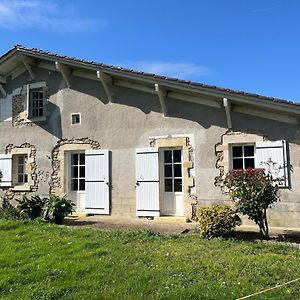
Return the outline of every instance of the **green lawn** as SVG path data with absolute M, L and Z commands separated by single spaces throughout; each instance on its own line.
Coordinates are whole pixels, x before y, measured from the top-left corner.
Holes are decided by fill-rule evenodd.
M 125 231 L 102 232 L 97 230 L 60 227 L 54 225 L 35 222 L 10 221 L 0 220 L 0 297 L 4 299 L 233 299 L 300 277 L 300 251 L 286 246 L 220 239 L 205 240 L 196 235 L 184 236 L 170 236 L 153 234 L 149 232 Z M 289 286 L 266 293 L 254 299 L 300 299 L 300 281 Z

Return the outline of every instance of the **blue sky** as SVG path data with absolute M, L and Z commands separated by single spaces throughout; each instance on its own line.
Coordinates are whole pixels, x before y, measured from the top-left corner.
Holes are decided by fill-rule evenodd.
M 116 1 L 92 0 L 75 0 L 71 1 L 55 0 L 0 0 L 0 53 L 2 54 L 18 43 L 28 47 L 40 48 L 58 53 L 136 69 L 224 87 L 292 100 L 300 101 L 300 0 L 181 0 L 138 0 Z

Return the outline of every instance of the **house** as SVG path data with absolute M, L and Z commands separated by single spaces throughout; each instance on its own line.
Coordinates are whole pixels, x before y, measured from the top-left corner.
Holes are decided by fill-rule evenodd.
M 269 211 L 270 226 L 300 227 L 300 133 L 299 129 L 300 105 L 289 101 L 131 70 L 60 55 L 37 49 L 17 45 L 0 57 L 0 143 L 1 201 L 12 203 L 26 193 L 67 195 L 76 205 L 76 209 L 90 214 L 125 215 L 135 217 L 182 216 L 191 218 L 198 206 L 216 203 L 227 203 L 230 197 L 224 192 L 220 179 L 228 170 L 251 167 L 265 167 L 279 183 L 282 200 Z

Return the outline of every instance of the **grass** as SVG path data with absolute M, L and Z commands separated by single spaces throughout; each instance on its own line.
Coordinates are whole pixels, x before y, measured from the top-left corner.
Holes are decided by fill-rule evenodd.
M 300 251 L 287 246 L 219 239 L 205 240 L 196 235 L 184 236 L 174 236 L 160 235 L 145 231 L 115 231 L 103 232 L 96 230 L 61 227 L 45 223 L 0 220 L 0 298 L 5 299 L 233 299 L 300 277 Z M 252 299 L 300 299 L 300 281 L 289 286 L 271 291 Z

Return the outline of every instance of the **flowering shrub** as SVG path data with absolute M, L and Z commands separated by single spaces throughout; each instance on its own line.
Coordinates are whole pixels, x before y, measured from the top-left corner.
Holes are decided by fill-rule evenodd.
M 205 206 L 198 209 L 197 213 L 198 221 L 202 236 L 210 238 L 212 237 L 223 236 L 233 231 L 235 227 L 241 224 L 240 218 L 236 215 L 235 211 L 228 206 L 224 205 L 213 205 L 211 206 Z
M 233 170 L 228 173 L 224 181 L 225 186 L 229 189 L 230 196 L 235 203 L 236 211 L 241 214 L 246 215 L 258 225 L 261 233 L 265 238 L 269 238 L 266 209 L 279 200 L 278 187 L 272 185 L 272 181 L 269 175 L 266 174 L 264 169 L 250 169 Z

